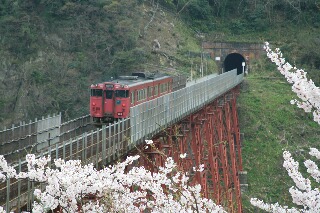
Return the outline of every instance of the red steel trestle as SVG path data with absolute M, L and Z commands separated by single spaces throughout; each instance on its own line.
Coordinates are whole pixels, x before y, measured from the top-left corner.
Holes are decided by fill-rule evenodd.
M 242 171 L 242 162 L 240 140 L 240 132 L 238 122 L 238 117 L 236 107 L 236 99 L 239 88 L 237 87 L 219 97 L 195 113 L 190 115 L 178 123 L 168 128 L 164 131 L 152 138 L 154 143 L 146 149 L 141 147 L 145 157 L 140 158 L 140 163 L 153 172 L 158 172 L 159 166 L 163 166 L 167 157 L 172 157 L 181 171 L 188 172 L 191 180 L 191 184 L 200 184 L 202 188 L 202 194 L 206 197 L 214 200 L 216 203 L 224 206 L 228 212 L 242 212 L 242 208 L 239 178 L 238 171 Z M 204 170 L 195 172 L 194 170 L 198 170 L 204 164 Z M 187 154 L 185 158 L 181 158 L 179 154 Z

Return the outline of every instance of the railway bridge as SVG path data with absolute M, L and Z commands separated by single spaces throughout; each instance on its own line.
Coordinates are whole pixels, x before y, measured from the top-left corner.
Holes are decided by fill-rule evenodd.
M 97 129 L 86 132 L 77 137 L 64 140 L 58 136 L 54 144 L 47 143 L 47 149 L 42 148 L 38 150 L 39 155 L 49 155 L 53 158 L 62 158 L 66 160 L 79 159 L 85 164 L 92 163 L 98 167 L 110 164 L 129 155 L 136 154 L 138 149 L 143 151 L 148 158 L 141 158 L 139 163 L 152 171 L 157 171 L 158 167 L 163 165 L 165 158 L 170 156 L 177 162 L 179 167 L 190 174 L 194 183 L 198 183 L 202 185 L 203 195 L 226 207 L 228 212 L 242 212 L 241 197 L 239 175 L 242 171 L 242 164 L 239 126 L 236 105 L 236 100 L 239 93 L 239 85 L 242 81 L 244 75 L 235 69 L 218 75 L 210 75 L 188 83 L 186 87 L 148 102 L 143 103 L 131 108 L 130 113 L 131 117 Z M 8 180 L 0 189 L 0 204 L 6 206 L 6 210 L 19 209 L 25 205 L 29 211 L 33 202 L 33 191 L 36 185 L 26 180 Z M 26 170 L 26 163 L 20 160 L 15 165 L 18 171 Z M 191 168 L 200 166 L 202 163 L 205 169 L 200 173 L 194 173 Z M 155 146 L 144 149 L 146 139 L 152 139 Z M 186 158 L 182 159 L 178 155 L 186 153 Z

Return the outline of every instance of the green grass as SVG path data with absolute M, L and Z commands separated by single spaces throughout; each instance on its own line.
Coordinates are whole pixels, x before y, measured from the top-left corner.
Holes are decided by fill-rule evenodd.
M 248 191 L 243 194 L 243 203 L 245 212 L 254 212 L 254 208 L 250 204 L 249 200 L 254 197 L 262 199 L 267 202 L 273 203 L 278 202 L 281 204 L 290 206 L 291 198 L 288 189 L 294 184 L 288 176 L 286 170 L 282 167 L 283 162 L 282 153 L 284 149 L 291 151 L 295 159 L 302 163 L 305 157 L 309 157 L 307 153 L 309 147 L 318 147 L 320 130 L 319 125 L 314 122 L 310 116 L 295 106 L 290 104 L 290 100 L 294 98 L 295 94 L 291 90 L 291 85 L 286 82 L 285 78 L 276 72 L 262 71 L 258 71 L 253 70 L 243 83 L 241 92 L 238 101 L 239 109 L 240 129 L 244 136 L 242 152 L 244 170 L 248 171 L 248 181 L 249 187 Z

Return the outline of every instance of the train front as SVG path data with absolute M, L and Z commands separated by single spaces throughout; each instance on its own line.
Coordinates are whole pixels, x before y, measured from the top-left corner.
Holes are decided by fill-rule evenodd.
M 104 97 L 105 89 L 104 84 L 94 84 L 96 85 L 91 85 L 90 90 L 90 115 L 93 120 L 93 122 L 98 123 L 99 123 L 103 120 L 104 112 L 103 106 L 104 100 L 103 101 Z
M 129 117 L 130 109 L 130 102 L 129 89 L 128 85 L 125 85 L 115 84 L 114 93 L 114 118 L 117 119 L 121 118 L 125 118 Z

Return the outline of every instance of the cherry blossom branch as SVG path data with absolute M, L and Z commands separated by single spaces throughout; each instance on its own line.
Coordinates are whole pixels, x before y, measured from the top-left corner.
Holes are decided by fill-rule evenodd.
M 309 81 L 304 70 L 294 67 L 286 61 L 283 57 L 282 53 L 279 48 L 276 48 L 274 52 L 269 46 L 269 42 L 265 42 L 264 48 L 267 54 L 271 61 L 277 65 L 278 69 L 282 75 L 284 75 L 288 82 L 292 84 L 292 91 L 296 93 L 298 97 L 298 101 L 297 99 L 292 100 L 290 104 L 296 104 L 300 108 L 301 108 L 306 112 L 312 112 L 314 120 L 320 125 L 320 91 L 319 87 L 315 86 L 315 85 L 311 78 Z
M 320 212 L 320 195 L 319 186 L 312 189 L 311 183 L 310 179 L 303 177 L 299 170 L 299 163 L 292 158 L 290 152 L 284 150 L 283 154 L 284 160 L 283 167 L 287 170 L 288 174 L 294 182 L 296 186 L 292 186 L 289 190 L 292 198 L 292 202 L 297 205 L 302 207 L 301 209 L 293 208 L 289 208 L 286 206 L 282 206 L 278 203 L 270 204 L 264 202 L 256 198 L 252 198 L 250 202 L 252 205 L 269 212 Z M 307 79 L 306 72 L 290 65 L 282 56 L 281 52 L 277 47 L 274 52 L 270 49 L 268 41 L 266 42 L 264 47 L 267 53 L 267 56 L 278 66 L 278 70 L 285 76 L 288 82 L 292 84 L 292 91 L 296 93 L 299 99 L 300 100 L 292 100 L 290 104 L 295 104 L 300 108 L 304 109 L 305 112 L 312 112 L 315 121 L 320 125 L 320 92 L 319 88 L 315 86 L 313 81 Z M 320 172 L 318 166 L 311 160 L 306 160 L 304 163 L 308 173 L 314 178 L 316 182 L 320 183 Z M 320 159 L 320 153 L 318 149 L 310 148 L 310 155 Z
M 188 178 L 186 174 L 177 171 L 177 166 L 172 158 L 167 158 L 164 167 L 159 168 L 159 173 L 152 173 L 143 167 L 134 167 L 126 173 L 126 168 L 140 157 L 138 156 L 127 157 L 126 161 L 105 168 L 101 170 L 96 170 L 92 164 L 84 165 L 78 160 L 72 160 L 66 161 L 59 159 L 54 161 L 54 170 L 47 165 L 51 160 L 50 156 L 37 159 L 34 155 L 27 155 L 28 171 L 23 173 L 16 174 L 13 168 L 8 166 L 3 156 L 0 156 L 0 172 L 3 181 L 7 178 L 27 178 L 33 181 L 40 181 L 46 184 L 45 190 L 35 189 L 34 194 L 37 200 L 33 203 L 32 212 L 46 212 L 50 210 L 58 210 L 64 212 L 145 212 L 225 212 L 221 206 L 217 205 L 211 200 L 202 197 L 200 185 L 192 186 L 188 185 Z M 5 212 L 1 207 L 0 212 Z M 163 190 L 166 188 L 170 190 Z

